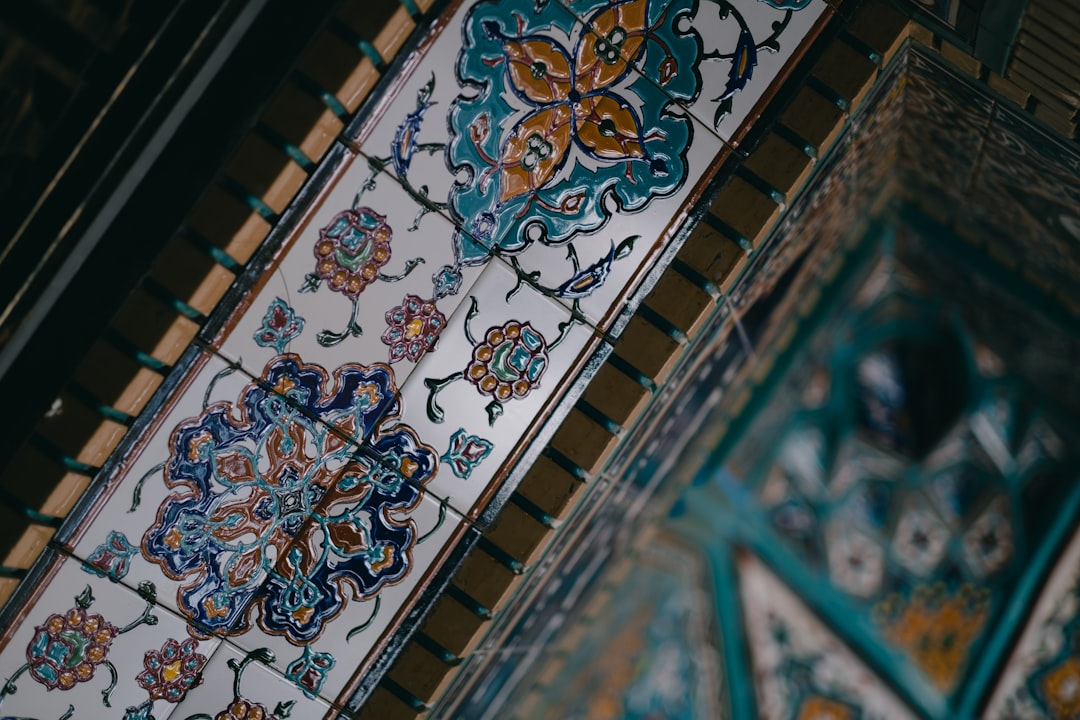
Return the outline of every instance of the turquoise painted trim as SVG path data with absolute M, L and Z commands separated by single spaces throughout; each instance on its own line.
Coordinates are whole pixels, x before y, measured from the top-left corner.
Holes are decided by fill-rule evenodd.
M 93 409 L 105 418 L 109 420 L 129 427 L 134 421 L 135 417 L 110 406 L 102 401 L 82 385 L 71 381 L 67 387 L 67 391 L 74 397 Z
M 850 46 L 880 68 L 882 64 L 882 56 L 870 46 L 857 37 L 853 35 L 845 29 L 838 36 L 844 43 Z
M 417 631 L 412 638 L 415 643 L 437 657 L 441 661 L 447 665 L 454 666 L 460 665 L 463 659 L 448 650 L 429 636 L 421 631 Z
M 778 136 L 801 150 L 804 154 L 813 159 L 818 159 L 818 149 L 808 141 L 793 130 L 785 125 L 779 123 L 774 127 L 773 132 Z
M 811 76 L 806 79 L 806 86 L 817 92 L 843 112 L 848 112 L 851 106 L 850 99 L 844 97 L 837 91 L 816 77 Z
M 63 520 L 63 518 L 42 513 L 30 507 L 23 501 L 5 488 L 0 488 L 0 502 L 10 510 L 24 517 L 34 524 L 49 527 L 59 527 Z
M 578 410 L 605 429 L 609 433 L 616 436 L 621 436 L 623 431 L 623 427 L 607 416 L 594 406 L 583 399 L 579 399 L 573 406 Z
M 737 231 L 725 222 L 711 212 L 707 212 L 703 215 L 702 219 L 708 226 L 726 236 L 730 239 L 736 242 L 748 253 L 753 249 L 749 239 Z
M 977 717 L 981 705 L 988 701 L 998 675 L 1007 660 L 1014 637 L 1018 638 L 1043 582 L 1059 552 L 1064 549 L 1074 531 L 1080 508 L 1080 481 L 1077 481 L 1047 534 L 1028 558 L 1023 573 L 1016 582 L 1007 603 L 998 615 L 996 624 L 969 672 L 956 706 L 955 717 Z
M 401 700 L 411 708 L 419 712 L 425 712 L 429 707 L 421 700 L 402 686 L 395 682 L 388 676 L 384 676 L 379 684 L 384 688 Z
M 724 663 L 724 671 L 732 718 L 757 718 L 753 679 L 754 675 L 748 658 L 748 644 L 745 636 L 741 604 L 738 593 L 738 583 L 730 546 L 721 541 L 707 547 L 706 556 L 713 580 L 713 591 L 720 634 L 721 650 Z
M 661 315 L 646 304 L 642 303 L 637 310 L 637 314 L 652 324 L 681 346 L 685 347 L 690 342 L 685 333 Z
M 477 546 L 516 575 L 522 574 L 525 569 L 525 565 L 486 537 L 482 535 L 477 542 Z
M 71 457 L 37 432 L 32 432 L 29 438 L 29 442 L 40 451 L 72 472 L 92 477 L 101 469 Z
M 446 587 L 446 594 L 458 602 L 475 615 L 486 620 L 490 620 L 493 616 L 492 610 L 483 605 L 455 585 L 451 584 Z
M 418 18 L 423 14 L 419 7 L 416 4 L 414 0 L 398 0 L 399 2 L 413 18 Z
M 149 294 L 169 306 L 181 315 L 190 319 L 201 325 L 206 322 L 206 316 L 176 296 L 169 290 L 153 278 L 145 277 L 142 283 L 143 289 Z
M 720 288 L 704 275 L 677 257 L 674 257 L 669 266 L 696 286 L 708 294 L 715 302 L 719 300 L 722 295 Z
M 519 492 L 516 491 L 510 495 L 509 501 L 526 513 L 548 528 L 555 529 L 556 519 L 537 505 L 529 500 Z
M 304 73 L 298 71 L 293 74 L 292 79 L 297 86 L 313 97 L 317 98 L 340 119 L 347 125 L 351 120 L 353 116 L 333 93 L 323 88 L 315 81 Z
M 572 475 L 580 481 L 585 482 L 588 480 L 588 473 L 581 467 L 575 463 L 565 455 L 549 445 L 542 450 L 542 454 L 546 456 Z
M 610 365 L 652 393 L 657 392 L 657 387 L 654 381 L 648 377 L 626 360 L 617 354 L 617 347 L 615 352 L 610 353 L 607 361 Z
M 299 148 L 267 125 L 260 123 L 255 126 L 255 132 L 269 143 L 283 152 L 309 175 L 316 169 L 317 163 Z
M 339 20 L 335 19 L 330 22 L 331 30 L 345 41 L 355 46 L 361 53 L 367 57 L 380 72 L 385 71 L 386 64 L 385 60 L 378 51 L 371 43 L 360 36 L 350 28 Z
M 752 186 L 760 192 L 770 197 L 771 200 L 778 205 L 784 205 L 786 201 L 785 195 L 748 168 L 744 165 L 739 165 L 735 170 L 735 175 Z
M 208 256 L 216 263 L 237 274 L 243 271 L 244 265 L 189 226 L 185 225 L 181 228 L 181 233 L 186 241 L 195 248 Z
M 110 327 L 103 334 L 103 338 L 123 353 L 127 355 L 141 365 L 165 376 L 172 367 L 138 348 L 135 344 Z
M 275 225 L 279 219 L 278 214 L 261 199 L 254 195 L 236 181 L 226 176 L 218 178 L 217 185 L 257 213 L 271 225 Z

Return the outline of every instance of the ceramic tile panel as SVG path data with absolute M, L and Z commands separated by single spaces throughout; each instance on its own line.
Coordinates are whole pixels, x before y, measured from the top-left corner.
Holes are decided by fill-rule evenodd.
M 458 10 L 397 93 L 358 136 L 363 151 L 399 178 L 409 193 L 450 216 L 460 228 L 451 245 L 459 268 L 484 264 L 492 251 L 518 264 L 523 277 L 569 305 L 578 305 L 591 322 L 603 327 L 609 320 L 609 310 L 636 284 L 667 238 L 665 232 L 701 176 L 725 146 L 704 126 L 694 121 L 654 84 L 624 63 L 615 74 L 575 69 L 576 57 L 593 37 L 560 3 L 511 2 L 479 3 Z M 577 73 L 574 87 L 564 78 Z
M 191 638 L 184 621 L 154 602 L 155 585 L 145 582 L 135 590 L 97 575 L 74 559 L 55 555 L 48 582 L 38 587 L 39 594 L 26 605 L 18 621 L 7 629 L 0 657 L 0 677 L 7 679 L 0 693 L 0 713 L 5 717 L 61 718 L 122 717 L 128 720 L 153 717 L 164 720 L 187 695 L 199 687 L 219 640 Z
M 616 67 L 628 62 L 692 113 L 725 141 L 736 145 L 760 112 L 759 102 L 775 93 L 774 84 L 814 37 L 813 26 L 823 15 L 833 12 L 824 0 L 625 0 L 610 4 L 601 0 L 561 0 L 596 32 L 591 47 L 579 45 L 577 55 Z
M 244 398 L 252 379 L 215 355 L 204 353 L 195 358 L 186 377 L 177 385 L 171 407 L 164 408 L 142 437 L 109 472 L 109 483 L 73 534 L 63 541 L 73 553 L 108 577 L 134 588 L 147 581 L 157 586 L 158 602 L 187 617 L 202 618 L 201 602 L 207 598 L 199 588 L 207 570 L 197 560 L 200 536 L 189 529 L 175 531 L 177 547 L 189 546 L 192 552 L 169 556 L 164 552 L 169 541 L 163 534 L 166 524 L 182 519 L 175 502 L 202 494 L 188 461 L 200 457 L 199 440 L 204 437 L 211 439 L 230 426 L 237 404 Z M 265 571 L 252 569 L 249 578 L 242 583 L 234 576 L 232 586 L 239 597 L 258 588 Z M 224 566 L 214 572 L 221 583 Z M 227 614 L 231 619 L 242 605 Z
M 70 543 L 77 554 L 109 575 L 133 585 L 148 579 L 158 584 L 160 601 L 172 607 L 204 633 L 242 634 L 251 626 L 246 607 L 261 594 L 265 580 L 310 516 L 317 516 L 321 501 L 333 495 L 338 475 L 351 467 L 357 444 L 399 405 L 390 368 L 384 365 L 346 364 L 330 374 L 294 355 L 279 356 L 257 381 L 215 355 L 198 356 L 189 379 L 178 388 L 179 398 L 115 472 L 115 480 Z
M 817 717 L 841 718 L 850 717 L 915 718 L 915 714 L 898 700 L 893 691 L 869 670 L 848 647 L 819 621 L 789 588 L 758 560 L 748 553 L 738 557 L 739 587 L 747 640 L 752 661 L 760 718 Z
M 426 211 L 389 175 L 378 170 L 367 156 L 343 150 L 339 167 L 270 261 L 251 293 L 241 300 L 211 345 L 226 357 L 239 362 L 255 376 L 261 373 L 265 365 L 288 351 L 329 370 L 351 363 L 387 363 L 400 386 L 424 352 L 434 346 L 450 315 L 481 271 L 479 267 L 459 267 L 450 249 L 455 227 L 441 214 Z
M 1080 666 L 1075 649 L 1075 633 L 1080 624 L 1080 543 L 1080 535 L 1074 535 L 1053 570 L 1040 595 L 1032 605 L 1032 612 L 1003 672 L 996 680 L 995 687 L 981 716 L 990 719 L 1067 716 L 1076 705 L 1075 689 L 1080 679 Z
M 639 286 L 659 259 L 672 238 L 687 220 L 690 208 L 708 177 L 708 172 L 731 151 L 704 126 L 689 115 L 683 115 L 678 121 L 694 144 L 679 161 L 682 180 L 665 196 L 658 196 L 633 204 L 623 204 L 622 196 L 611 195 L 620 209 L 595 230 L 574 232 L 566 241 L 557 243 L 537 242 L 520 254 L 506 258 L 520 277 L 542 293 L 558 300 L 597 328 L 608 330 L 623 309 L 625 302 Z
M 278 659 L 270 649 L 261 648 L 246 653 L 225 641 L 210 660 L 203 673 L 203 682 L 190 693 L 174 714 L 177 719 L 264 720 L 315 720 L 336 716 L 330 705 L 307 690 L 306 685 L 318 682 L 320 675 L 320 659 L 309 657 L 306 662 L 295 663 L 296 677 L 304 684 L 297 684 L 269 668 L 268 664 Z
M 568 309 L 521 283 L 510 268 L 501 262 L 491 262 L 451 320 L 436 352 L 426 355 L 402 390 L 401 420 L 441 454 L 437 474 L 425 486 L 432 495 L 448 499 L 454 508 L 468 517 L 476 517 L 494 479 L 527 443 L 599 341 L 589 326 L 573 321 Z
M 344 470 L 313 516 L 296 534 L 246 612 L 254 621 L 250 631 L 230 637 L 230 641 L 247 653 L 268 648 L 274 658 L 264 661 L 308 694 L 343 705 L 406 614 L 415 609 L 419 595 L 468 526 L 464 519 L 445 504 L 406 483 L 401 473 L 391 472 L 374 461 L 357 460 Z M 411 450 L 402 450 L 396 455 L 403 468 L 436 464 L 435 450 L 418 442 Z M 404 436 L 400 426 L 383 437 Z
M 450 124 L 461 127 L 449 150 L 455 163 L 481 169 L 483 157 L 501 158 L 488 174 L 491 192 L 456 192 L 452 201 L 455 218 L 492 218 L 482 234 L 490 247 L 498 249 L 520 275 L 540 291 L 563 302 L 599 328 L 607 329 L 622 308 L 622 302 L 636 288 L 686 217 L 685 212 L 707 171 L 728 153 L 728 147 L 656 85 L 625 63 L 616 63 L 613 72 L 601 72 L 595 56 L 586 51 L 600 39 L 580 24 L 565 32 L 555 23 L 543 41 L 532 39 L 529 27 L 516 27 L 511 5 L 479 7 L 465 24 L 476 50 L 461 72 L 486 88 L 501 89 L 500 98 L 525 98 L 498 104 L 485 95 L 472 102 L 460 101 Z M 563 155 L 555 166 L 513 189 L 525 177 L 505 163 L 519 133 L 532 130 L 532 119 L 560 104 L 573 109 L 573 130 L 565 139 L 551 133 L 545 141 Z M 534 77 L 519 70 L 521 51 L 546 68 L 560 58 L 579 76 L 572 92 L 585 95 L 590 105 L 530 100 Z M 505 139 L 490 135 L 481 140 L 464 130 L 485 117 L 502 117 Z M 553 2 L 538 15 L 537 29 L 542 28 Z M 522 217 L 507 213 L 507 206 L 521 206 Z

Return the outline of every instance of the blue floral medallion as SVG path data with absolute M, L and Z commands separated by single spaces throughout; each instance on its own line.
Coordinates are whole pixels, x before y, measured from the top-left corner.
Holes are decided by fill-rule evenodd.
M 300 644 L 317 639 L 326 623 L 342 611 L 349 597 L 366 598 L 407 576 L 417 529 L 407 514 L 421 502 L 420 487 L 435 475 L 438 455 L 403 424 L 386 427 L 400 413 L 393 372 L 386 364 L 339 366 L 331 378 L 321 366 L 302 363 L 294 354 L 273 359 L 259 381 L 247 385 L 236 403 L 220 402 L 207 406 L 199 416 L 181 423 L 172 433 L 164 480 L 173 493 L 160 505 L 156 521 L 143 536 L 142 554 L 171 578 L 181 581 L 176 605 L 197 629 L 236 635 L 248 630 L 253 609 L 263 630 Z M 366 437 L 381 459 L 367 459 L 355 449 Z
M 699 91 L 700 42 L 674 29 L 685 4 L 630 0 L 612 5 L 595 1 L 579 9 L 605 37 L 584 31 L 558 3 L 537 6 L 532 0 L 511 0 L 499 3 L 476 5 L 464 22 L 464 40 L 457 67 L 458 81 L 477 88 L 475 96 L 459 96 L 449 114 L 451 137 L 447 158 L 453 167 L 470 169 L 472 181 L 455 186 L 450 199 L 452 212 L 469 233 L 456 233 L 454 249 L 459 265 L 483 264 L 492 248 L 509 255 L 521 253 L 532 243 L 561 244 L 602 227 L 615 204 L 626 213 L 644 209 L 655 198 L 673 194 L 686 177 L 686 153 L 692 138 L 692 122 L 668 112 L 669 103 L 656 102 L 656 87 L 634 70 L 632 63 L 658 59 L 672 99 L 692 101 Z

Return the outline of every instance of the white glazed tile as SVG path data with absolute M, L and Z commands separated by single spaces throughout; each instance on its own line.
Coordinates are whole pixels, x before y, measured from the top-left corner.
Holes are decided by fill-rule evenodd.
M 10 631 L 0 658 L 0 677 L 12 680 L 16 691 L 4 698 L 0 712 L 5 717 L 59 718 L 73 706 L 75 717 L 119 717 L 129 708 L 152 709 L 154 717 L 164 720 L 191 689 L 198 686 L 197 675 L 206 667 L 218 644 L 217 639 L 201 640 L 190 637 L 183 621 L 164 608 L 151 603 L 145 590 L 142 596 L 128 588 L 86 571 L 76 559 L 58 559 L 55 573 L 36 600 L 28 604 L 20 623 Z M 103 693 L 112 683 L 110 664 L 116 675 L 116 686 L 109 692 L 107 706 Z M 165 675 L 165 670 L 180 670 L 170 686 Z
M 178 595 L 187 581 L 166 576 L 160 564 L 146 559 L 143 552 L 144 537 L 157 522 L 159 512 L 169 498 L 184 492 L 182 485 L 170 490 L 165 481 L 165 467 L 172 456 L 173 434 L 176 428 L 198 417 L 203 411 L 205 401 L 235 403 L 251 380 L 245 373 L 231 370 L 230 365 L 217 356 L 207 353 L 200 357 L 186 382 L 177 390 L 171 408 L 159 414 L 159 420 L 146 431 L 146 436 L 121 464 L 104 495 L 92 509 L 68 544 L 75 555 L 132 588 L 148 580 L 157 586 L 158 602 L 178 612 Z
M 459 65 L 458 73 L 479 88 L 476 97 L 459 97 L 448 119 L 453 131 L 449 156 L 454 167 L 470 168 L 471 184 L 452 189 L 452 216 L 480 242 L 521 268 L 546 293 L 572 303 L 579 299 L 589 321 L 602 326 L 611 306 L 621 300 L 656 257 L 667 229 L 707 168 L 726 146 L 651 81 L 614 55 L 614 64 L 603 62 L 590 50 L 600 39 L 579 22 L 558 22 L 568 11 L 553 1 L 534 14 L 532 2 L 513 1 L 478 5 L 464 23 L 464 35 L 471 45 L 469 57 Z M 462 242 L 458 254 L 468 258 L 471 246 Z M 575 270 L 569 246 L 576 251 L 578 266 Z M 623 241 L 638 236 L 632 245 Z
M 408 78 L 395 89 L 393 97 L 382 103 L 355 138 L 364 153 L 377 160 L 407 186 L 437 202 L 445 203 L 455 182 L 470 182 L 472 178 L 456 172 L 445 147 L 448 140 L 449 115 L 453 112 L 455 98 L 473 96 L 481 90 L 459 79 L 458 71 L 461 52 L 470 47 L 470 40 L 464 31 L 468 18 L 477 8 L 489 3 L 462 2 L 440 30 L 434 41 L 417 52 L 417 61 Z M 544 12 L 548 20 L 566 29 L 572 28 L 576 21 L 572 14 L 552 1 Z M 534 0 L 512 0 L 500 4 L 519 11 L 526 8 L 532 13 Z
M 283 352 L 297 353 L 305 362 L 318 364 L 329 371 L 347 363 L 391 363 L 400 386 L 425 350 L 438 340 L 438 333 L 480 272 L 480 268 L 463 267 L 457 294 L 447 294 L 434 286 L 442 268 L 455 266 L 451 245 L 455 226 L 437 212 L 419 216 L 421 208 L 387 173 L 372 173 L 367 157 L 356 155 L 347 158 L 330 191 L 321 195 L 276 255 L 275 266 L 264 274 L 261 284 L 239 308 L 213 344 L 224 356 L 240 363 L 253 374 L 260 374 L 265 364 Z M 369 249 L 368 263 L 360 262 L 352 272 L 333 258 L 346 255 L 342 245 L 351 238 L 358 239 L 359 252 Z M 369 283 L 362 278 L 366 268 L 380 275 Z M 381 265 L 374 258 L 388 252 Z
M 722 139 L 736 144 L 759 99 L 764 95 L 828 5 L 822 0 L 713 0 L 628 0 L 610 8 L 604 0 L 561 0 L 602 38 L 623 31 L 629 39 L 620 47 L 622 58 L 633 63 L 639 72 L 659 86 L 677 102 L 690 109 L 706 127 L 712 128 Z
M 217 717 L 220 712 L 231 718 L 289 718 L 293 720 L 314 720 L 333 717 L 331 706 L 317 697 L 310 697 L 267 665 L 271 656 L 264 650 L 248 653 L 224 642 L 207 665 L 202 685 L 194 690 L 176 710 L 174 716 L 181 719 L 200 714 L 207 717 Z
M 718 159 L 728 151 L 728 147 L 691 116 L 687 114 L 684 121 L 692 129 L 693 147 L 686 157 L 686 180 L 668 196 L 655 198 L 637 210 L 619 209 L 600 230 L 579 234 L 566 244 L 557 246 L 535 243 L 519 257 L 508 259 L 543 292 L 582 312 L 590 324 L 606 330 L 622 308 L 623 302 L 630 296 L 659 258 L 668 243 L 686 220 L 699 183 Z M 578 258 L 575 270 L 573 255 Z
M 448 506 L 422 492 L 396 494 L 398 499 L 416 499 L 411 509 L 397 508 L 385 498 L 376 503 L 377 489 L 353 516 L 356 523 L 335 523 L 329 519 L 307 525 L 267 583 L 265 592 L 248 613 L 257 619 L 250 631 L 229 639 L 247 651 L 262 647 L 271 649 L 276 657 L 271 666 L 294 682 L 308 677 L 307 691 L 339 705 L 344 704 L 364 672 L 411 609 L 430 576 L 436 572 L 464 520 Z M 365 559 L 359 550 L 350 559 L 328 548 L 340 548 L 345 540 L 359 538 L 358 527 L 372 535 L 363 539 L 364 547 L 378 547 L 381 553 Z M 343 517 L 352 507 L 344 495 L 324 509 L 327 518 Z M 290 589 L 310 591 L 306 596 L 318 610 L 304 605 L 289 613 Z M 370 528 L 374 518 L 380 518 L 375 529 Z M 310 568 L 305 574 L 298 571 L 298 566 Z
M 476 517 L 488 486 L 517 448 L 524 447 L 560 397 L 585 355 L 598 342 L 590 327 L 579 322 L 571 324 L 568 310 L 524 284 L 507 300 L 518 281 L 512 270 L 501 262 L 491 262 L 451 321 L 438 352 L 427 354 L 402 390 L 401 420 L 415 430 L 424 443 L 436 448 L 442 458 L 436 476 L 424 486 L 432 495 L 449 500 L 453 507 L 468 517 Z M 483 366 L 510 369 L 515 365 L 539 371 L 539 382 L 522 381 L 517 392 L 528 391 L 500 403 L 464 376 L 472 368 L 483 370 Z M 479 349 L 483 346 L 494 348 L 493 358 L 484 361 Z M 520 338 L 514 342 L 505 337 L 510 328 Z M 556 347 L 552 347 L 564 326 L 567 332 Z M 476 299 L 475 316 L 471 318 L 472 298 Z M 508 384 L 513 393 L 518 380 Z M 468 323 L 473 341 L 465 334 Z
M 774 34 L 774 23 L 782 22 L 789 11 L 788 24 L 773 41 L 778 50 L 771 50 L 766 46 L 759 47 L 753 53 L 756 63 L 742 89 L 732 91 L 731 79 L 735 58 L 705 59 L 700 66 L 701 90 L 697 100 L 689 107 L 705 126 L 714 128 L 721 138 L 734 144 L 738 143 L 747 124 L 756 120 L 753 111 L 798 51 L 823 13 L 832 11 L 823 0 L 799 0 L 800 10 L 777 9 L 766 0 L 732 0 L 733 12 L 721 20 L 715 4 L 703 1 L 691 23 L 703 38 L 705 53 L 737 54 L 742 33 L 736 13 L 740 14 L 755 45 L 762 45 Z M 731 108 L 727 114 L 717 115 L 722 101 L 715 100 L 730 94 Z
M 74 553 L 108 570 L 118 528 L 127 534 L 129 562 L 124 582 L 136 583 L 147 578 L 159 584 L 161 601 L 207 632 L 233 634 L 251 627 L 246 607 L 260 592 L 269 573 L 331 488 L 339 473 L 348 467 L 362 438 L 378 429 L 384 416 L 400 405 L 391 374 L 386 365 L 344 365 L 331 375 L 291 354 L 279 357 L 258 382 L 239 370 L 219 379 L 205 402 L 209 379 L 232 367 L 216 356 L 204 356 L 205 363 L 162 422 L 148 434 L 149 439 L 121 476 L 114 492 L 75 543 Z

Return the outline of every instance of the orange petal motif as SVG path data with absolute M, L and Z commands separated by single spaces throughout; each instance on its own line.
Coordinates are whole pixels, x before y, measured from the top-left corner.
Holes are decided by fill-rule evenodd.
M 639 45 L 646 31 L 648 0 L 630 0 L 603 10 L 594 15 L 589 24 L 599 35 L 608 36 L 615 30 L 620 28 L 626 32 L 628 36 L 637 37 Z
M 540 110 L 528 116 L 517 125 L 504 145 L 500 162 L 500 202 L 504 203 L 509 200 L 540 188 L 556 174 L 562 165 L 572 140 L 572 114 L 568 104 L 561 103 L 552 107 Z
M 644 157 L 640 136 L 640 127 L 637 117 L 631 109 L 609 96 L 593 96 L 583 98 L 575 114 L 577 140 L 596 158 L 607 160 L 617 160 Z
M 582 35 L 577 54 L 575 84 L 576 89 L 581 95 L 607 88 L 620 80 L 629 70 L 629 66 L 619 50 L 620 45 L 607 39 L 588 33 Z
M 632 0 L 628 2 L 600 11 L 589 22 L 594 32 L 582 34 L 578 45 L 576 61 L 577 75 L 575 79 L 578 91 L 583 93 L 608 87 L 619 80 L 628 71 L 628 63 L 635 61 L 642 51 L 646 30 L 648 0 Z
M 565 100 L 572 86 L 572 79 L 568 57 L 551 42 L 538 39 L 516 40 L 507 39 L 503 44 L 503 50 L 506 66 L 510 81 L 515 90 L 529 101 L 538 105 L 545 105 Z

